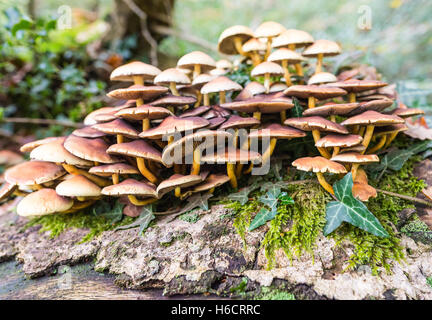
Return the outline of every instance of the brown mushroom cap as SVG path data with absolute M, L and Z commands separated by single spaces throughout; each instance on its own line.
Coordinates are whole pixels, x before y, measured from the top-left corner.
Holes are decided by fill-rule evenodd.
M 285 83 L 281 82 L 275 82 L 271 84 L 269 89 L 269 93 L 274 93 L 281 92 L 287 89 L 288 87 Z
M 42 189 L 28 195 L 21 200 L 17 207 L 17 214 L 21 216 L 27 217 L 34 216 L 41 216 L 69 210 L 73 205 L 73 201 L 70 199 L 61 196 L 57 194 L 55 190 L 51 189 Z
M 25 186 L 29 186 L 37 184 L 42 184 L 56 179 L 64 175 L 66 173 L 61 166 L 55 164 L 50 162 L 38 161 L 29 161 L 14 166 L 5 171 L 4 177 L 7 183 L 14 185 Z
M 121 81 L 133 81 L 133 76 L 138 76 L 142 77 L 146 80 L 151 80 L 161 72 L 157 67 L 138 61 L 134 61 L 127 64 L 121 66 L 113 70 L 110 76 L 110 80 Z
M 200 65 L 201 67 L 202 72 L 206 72 L 216 67 L 216 63 L 213 58 L 212 58 L 208 55 L 200 51 L 193 51 L 191 52 L 186 54 L 179 59 L 177 63 L 177 66 L 181 68 L 188 69 L 193 69 L 195 65 Z
M 72 134 L 79 137 L 88 138 L 100 138 L 106 136 L 106 134 L 105 133 L 95 129 L 90 126 L 86 126 L 86 127 L 81 128 L 73 131 Z
M 128 164 L 122 163 L 116 163 L 112 164 L 109 164 L 97 166 L 90 168 L 89 173 L 90 173 L 101 176 L 110 176 L 113 174 L 139 174 L 139 171 L 134 167 Z
M 200 106 L 196 108 L 194 108 L 192 109 L 183 113 L 178 117 L 182 118 L 193 117 L 199 116 L 211 109 L 211 106 Z
M 139 133 L 138 131 L 126 122 L 120 119 L 117 119 L 110 122 L 98 124 L 91 126 L 95 129 L 110 135 L 123 135 L 130 138 L 137 138 Z
M 195 185 L 201 182 L 202 182 L 202 177 L 199 175 L 188 175 L 174 174 L 166 180 L 162 181 L 158 186 L 157 189 L 157 193 L 159 197 L 173 190 L 178 187 L 185 188 Z
M 357 110 L 352 111 L 352 115 L 354 115 L 362 112 L 372 110 L 370 111 L 375 111 L 380 112 L 393 105 L 393 100 L 389 99 L 381 99 L 377 100 L 372 100 L 361 102 L 360 103 L 360 108 Z
M 195 133 L 186 136 L 166 146 L 163 151 L 162 155 L 162 159 L 163 163 L 167 166 L 171 165 L 174 163 L 181 163 L 181 160 L 187 155 L 193 152 L 193 149 L 199 146 L 202 150 L 203 149 L 210 147 L 223 142 L 225 144 L 228 139 L 232 139 L 232 134 L 228 132 L 222 131 L 202 130 Z M 194 148 L 187 148 L 187 146 L 190 146 Z
M 382 126 L 396 124 L 400 124 L 405 122 L 405 120 L 397 116 L 393 115 L 388 115 L 384 114 L 374 111 L 367 111 L 363 113 L 352 117 L 347 119 L 340 124 L 345 125 L 367 125 Z
M 243 90 L 239 93 L 235 99 L 235 101 L 241 101 L 249 99 L 258 94 L 262 94 L 266 92 L 266 90 L 264 86 L 260 83 L 255 81 L 252 81 L 245 86 Z
M 286 31 L 285 27 L 278 23 L 273 21 L 267 21 L 262 23 L 261 23 L 254 32 L 255 37 L 260 38 L 264 38 L 275 37 L 279 35 L 283 32 Z
M 224 152 L 217 152 L 208 155 L 202 156 L 201 161 L 204 163 L 231 163 L 240 162 L 245 163 L 250 161 L 253 162 L 261 162 L 262 158 L 260 154 L 257 152 L 252 151 L 248 151 L 240 149 L 227 148 Z
M 231 114 L 231 112 L 218 105 L 212 105 L 210 110 L 209 110 L 204 114 L 201 116 L 205 119 L 210 119 L 216 117 L 229 117 Z
M 111 145 L 107 150 L 107 153 L 112 154 L 116 154 L 129 156 L 142 158 L 147 159 L 161 163 L 162 163 L 161 152 L 159 151 L 143 140 L 135 140 L 135 141 Z
M 48 143 L 39 146 L 31 151 L 30 156 L 31 160 L 45 161 L 55 163 L 63 163 L 75 166 L 86 167 L 91 167 L 93 164 L 93 162 L 80 158 L 74 155 L 65 149 L 61 141 L 56 141 Z
M 306 48 L 302 55 L 308 57 L 316 57 L 320 54 L 323 54 L 323 56 L 333 56 L 337 55 L 341 53 L 341 48 L 336 42 L 328 40 L 320 39 L 321 40 L 316 40 L 313 44 Z
M 266 74 L 274 75 L 275 76 L 284 74 L 284 70 L 283 69 L 280 65 L 273 62 L 267 61 L 261 63 L 252 69 L 251 74 L 252 77 L 260 76 L 264 76 Z
M 223 117 L 215 117 L 210 119 L 209 120 L 209 124 L 206 128 L 210 129 L 214 129 L 218 127 L 227 120 Z
M 101 192 L 101 188 L 94 183 L 88 179 L 81 175 L 74 175 L 74 176 L 58 184 L 55 189 L 57 194 L 61 196 L 74 197 L 96 197 L 100 196 Z
M 240 38 L 241 43 L 245 43 L 249 39 L 254 37 L 253 31 L 249 27 L 239 25 L 235 25 L 224 30 L 221 34 L 218 40 L 218 51 L 225 54 L 230 55 L 234 55 L 238 53 L 234 44 L 234 38 Z
M 1 201 L 7 198 L 11 195 L 13 194 L 13 193 L 17 188 L 17 186 L 12 184 L 10 184 L 6 182 L 6 183 L 3 184 L 0 189 L 0 201 Z
M 341 88 L 347 91 L 347 92 L 351 92 L 356 93 L 370 90 L 374 90 L 388 85 L 388 84 L 380 81 L 374 80 L 364 80 L 354 79 L 350 79 L 342 82 L 336 82 L 329 84 L 329 86 L 333 86 Z
M 288 63 L 299 63 L 305 60 L 307 60 L 295 51 L 284 48 L 282 48 L 276 50 L 269 55 L 268 60 L 268 61 L 275 62 L 288 61 Z
M 30 152 L 37 147 L 44 144 L 52 142 L 58 141 L 62 143 L 65 141 L 66 137 L 49 137 L 42 139 L 33 141 L 25 144 L 20 147 L 20 151 L 24 153 L 26 152 Z
M 345 90 L 335 87 L 330 87 L 327 85 L 315 86 L 317 85 L 293 85 L 286 89 L 283 93 L 287 96 L 294 96 L 299 98 L 306 99 L 310 97 L 313 97 L 319 100 L 327 99 L 342 96 L 348 94 Z
M 217 76 L 204 73 L 199 74 L 201 75 L 196 76 L 194 80 L 192 82 L 193 87 L 198 88 L 196 89 L 201 89 L 202 86 L 216 78 L 216 77 Z
M 402 118 L 408 118 L 413 116 L 424 115 L 425 113 L 423 110 L 414 108 L 396 108 L 395 110 L 391 111 L 391 114 L 394 115 L 398 116 Z
M 312 44 L 314 41 L 313 37 L 308 33 L 304 31 L 300 30 L 292 29 L 287 29 L 278 36 L 277 37 L 273 39 L 272 46 L 274 48 L 286 47 L 292 44 L 295 44 L 297 48 L 303 47 L 307 45 Z
M 330 134 L 318 140 L 315 144 L 316 147 L 341 147 L 343 148 L 355 146 L 359 144 L 363 141 L 362 137 L 358 135 L 351 135 L 353 134 L 345 135 L 334 134 Z
M 285 110 L 291 109 L 294 105 L 291 99 L 286 97 L 275 97 L 271 95 L 257 95 L 251 99 L 240 101 L 236 101 L 223 104 L 220 106 L 223 108 L 235 111 L 251 113 L 255 112 L 268 113 L 278 113 Z
M 194 117 L 182 118 L 173 116 L 169 116 L 163 120 L 159 126 L 153 128 L 143 132 L 138 135 L 142 138 L 155 139 L 162 139 L 164 135 L 169 135 L 178 132 L 190 131 L 205 127 L 209 124 L 209 121 L 200 117 Z
M 154 120 L 155 119 L 162 119 L 168 116 L 173 115 L 172 112 L 167 109 L 162 107 L 158 107 L 147 105 L 142 105 L 138 107 L 123 109 L 116 113 L 116 116 L 129 120 L 137 120 L 135 121 L 146 119 Z
M 127 179 L 119 183 L 108 186 L 102 189 L 101 193 L 104 195 L 111 196 L 132 195 L 153 198 L 157 198 L 156 187 L 152 184 L 148 182 L 140 181 L 133 179 Z
M 310 85 L 314 85 L 328 83 L 337 82 L 337 80 L 336 76 L 331 73 L 327 72 L 320 72 L 315 74 L 309 79 L 307 84 Z
M 318 130 L 324 132 L 332 132 L 342 134 L 349 134 L 348 130 L 342 125 L 318 116 L 314 116 L 310 117 L 289 118 L 285 120 L 284 124 L 290 126 L 306 131 Z
M 361 108 L 359 103 L 348 103 L 346 104 L 335 104 L 325 105 L 313 108 L 308 109 L 304 111 L 303 112 L 303 116 L 320 116 L 325 117 L 333 115 L 346 115 L 350 114 L 356 110 Z
M 109 114 L 113 115 L 120 110 L 126 108 L 130 107 L 130 105 L 126 104 L 118 107 L 104 107 L 96 110 L 88 114 L 83 121 L 84 125 L 88 126 L 101 122 L 105 122 L 97 118 L 101 115 L 108 114 Z M 116 116 L 112 116 L 114 117 L 108 121 L 114 120 Z
M 15 165 L 24 161 L 24 160 L 23 156 L 15 152 L 8 150 L 0 150 L 0 165 L 4 165 L 9 166 Z
M 292 163 L 293 166 L 302 171 L 313 172 L 317 173 L 318 172 L 324 173 L 326 172 L 338 174 L 341 173 L 347 173 L 346 168 L 342 165 L 336 162 L 332 161 L 320 156 L 314 157 L 305 157 L 297 159 Z
M 205 181 L 195 186 L 192 190 L 193 193 L 201 192 L 209 190 L 220 186 L 230 181 L 230 179 L 227 175 L 218 173 L 216 174 L 210 174 Z
M 354 152 L 346 152 L 348 153 L 344 153 L 336 154 L 338 155 L 332 157 L 331 160 L 334 161 L 346 163 L 358 163 L 362 164 L 378 162 L 380 161 L 378 156 L 374 154 L 362 154 Z
M 159 98 L 158 99 L 148 103 L 150 106 L 165 107 L 171 106 L 174 107 L 188 105 L 193 104 L 198 100 L 194 97 L 186 96 L 176 96 L 171 94 L 167 94 Z
M 88 139 L 71 135 L 67 137 L 64 143 L 65 149 L 74 155 L 80 158 L 85 160 L 103 163 L 113 163 L 120 161 L 116 158 L 111 156 L 106 152 L 109 146 L 103 139 L 99 138 L 93 139 Z
M 258 39 L 254 38 L 252 38 L 243 44 L 242 49 L 245 52 L 261 51 L 265 51 L 266 49 L 266 44 Z
M 251 117 L 242 117 L 235 115 L 231 115 L 227 120 L 227 121 L 223 123 L 220 127 L 220 129 L 241 128 L 246 128 L 260 124 L 260 122 L 258 119 Z
M 224 92 L 229 91 L 238 91 L 242 90 L 242 87 L 237 83 L 224 76 L 220 76 L 205 84 L 201 89 L 201 93 L 204 94 L 214 93 L 224 91 Z
M 159 85 L 168 85 L 173 82 L 177 84 L 190 84 L 191 82 L 187 75 L 186 75 L 182 72 L 176 68 L 169 68 L 160 73 L 159 75 L 155 77 L 154 82 L 155 83 Z
M 150 86 L 136 85 L 132 85 L 131 87 L 125 88 L 116 89 L 108 93 L 107 96 L 114 99 L 127 100 L 134 100 L 138 99 L 149 100 L 153 99 L 167 92 L 168 88 L 161 86 Z
M 397 124 L 395 125 L 383 126 L 379 127 L 374 130 L 374 136 L 378 137 L 384 135 L 386 135 L 392 133 L 400 132 L 408 130 L 408 127 L 404 124 Z
M 306 136 L 305 132 L 297 129 L 280 125 L 281 124 L 269 124 L 265 126 L 261 129 L 251 131 L 248 138 L 258 138 L 267 137 L 281 139 L 290 139 L 295 138 L 302 137 Z

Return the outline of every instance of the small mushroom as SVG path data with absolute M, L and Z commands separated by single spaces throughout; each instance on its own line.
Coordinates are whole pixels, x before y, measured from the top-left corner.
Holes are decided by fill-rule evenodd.
M 170 90 L 173 95 L 179 96 L 179 93 L 177 89 L 177 85 L 182 84 L 190 84 L 191 82 L 189 78 L 182 72 L 175 68 L 169 68 L 160 73 L 159 75 L 155 77 L 154 82 L 159 85 L 165 85 L 169 86 Z
M 193 69 L 193 79 L 194 79 L 203 72 L 208 72 L 216 67 L 216 63 L 213 58 L 206 54 L 200 51 L 193 51 L 183 56 L 179 59 L 177 63 L 177 67 L 184 69 Z
M 37 147 L 44 144 L 56 141 L 61 141 L 61 143 L 63 143 L 66 137 L 50 137 L 42 139 L 33 141 L 32 141 L 23 145 L 20 147 L 20 151 L 23 153 L 30 152 Z
M 159 107 L 147 105 L 142 105 L 135 108 L 131 108 L 123 109 L 116 113 L 116 116 L 129 120 L 142 121 L 142 131 L 150 130 L 150 120 L 167 118 L 166 117 L 174 114 L 168 110 L 162 107 Z
M 343 89 L 348 92 L 349 96 L 349 102 L 356 102 L 356 94 L 361 92 L 378 89 L 379 88 L 384 87 L 388 85 L 387 83 L 375 80 L 366 80 L 351 79 L 341 82 L 335 82 L 327 85 L 338 87 Z
M 254 38 L 250 38 L 246 43 L 244 43 L 242 47 L 243 51 L 251 57 L 253 65 L 255 66 L 261 63 L 261 52 L 265 53 L 266 49 L 266 44 L 258 39 Z
M 265 87 L 260 83 L 256 81 L 251 81 L 253 82 L 249 82 L 237 96 L 234 101 L 242 101 L 247 100 L 254 97 L 256 95 L 260 94 L 264 94 L 266 91 Z
M 159 198 L 171 191 L 175 189 L 175 196 L 180 198 L 181 194 L 181 188 L 186 188 L 198 184 L 202 182 L 202 177 L 199 175 L 187 175 L 175 174 L 170 177 L 159 184 L 157 188 L 157 193 Z
M 89 173 L 94 174 L 100 176 L 111 176 L 112 178 L 113 184 L 118 184 L 119 182 L 119 176 L 122 175 L 135 174 L 139 174 L 140 172 L 134 167 L 130 165 L 123 163 L 117 163 L 113 164 L 109 164 L 97 166 L 90 168 Z
M 345 163 L 352 164 L 351 171 L 353 179 L 354 180 L 356 179 L 357 171 L 357 170 L 361 164 L 367 164 L 372 163 L 379 162 L 379 158 L 377 155 L 373 154 L 364 155 L 364 154 L 353 152 L 348 152 L 346 153 L 341 153 L 334 156 L 330 159 L 333 161 Z
M 195 105 L 195 108 L 199 106 L 200 106 L 202 99 L 201 88 L 206 84 L 216 78 L 216 76 L 203 73 L 205 74 L 201 74 L 194 79 L 192 83 L 192 86 L 196 89 L 197 95 L 197 101 Z
M 116 135 L 117 139 L 117 143 L 121 143 L 124 142 L 124 137 L 133 138 L 138 138 L 139 132 L 134 128 L 130 125 L 121 119 L 117 119 L 110 122 L 100 124 L 96 124 L 91 127 L 105 133 L 109 135 Z
M 144 102 L 155 98 L 167 92 L 169 90 L 165 87 L 161 86 L 154 86 L 132 85 L 131 87 L 125 88 L 116 89 L 108 93 L 107 96 L 114 99 L 125 100 L 136 100 L 136 105 L 139 106 L 143 104 Z M 111 109 L 113 110 L 108 114 L 114 114 L 119 110 L 115 109 Z
M 264 86 L 266 90 L 266 93 L 268 93 L 270 88 L 271 82 L 271 76 L 280 76 L 284 74 L 284 69 L 276 63 L 268 61 L 266 61 L 261 63 L 252 69 L 251 74 L 252 77 L 263 76 L 264 78 Z
M 105 133 L 95 129 L 90 126 L 85 126 L 85 127 L 77 129 L 72 132 L 72 135 L 85 138 L 101 138 L 106 136 L 106 134 Z
M 133 82 L 138 85 L 144 85 L 144 82 L 153 80 L 157 75 L 161 73 L 161 70 L 154 66 L 138 61 L 133 61 L 117 68 L 112 71 L 110 76 L 110 80 L 115 81 L 120 81 Z
M 102 189 L 101 194 L 109 196 L 122 196 L 126 195 L 131 203 L 137 206 L 143 206 L 152 203 L 156 202 L 158 199 L 156 189 L 154 185 L 148 182 L 143 181 L 139 181 L 132 179 L 127 179 L 119 183 L 109 186 Z M 140 199 L 136 197 L 144 198 L 145 199 Z
M 315 172 L 317 176 L 319 182 L 324 189 L 330 193 L 334 194 L 333 188 L 326 180 L 323 174 L 327 172 L 336 174 L 347 173 L 346 168 L 342 165 L 336 162 L 327 159 L 323 157 L 318 156 L 316 157 L 306 157 L 300 158 L 296 160 L 291 164 L 299 170 L 309 172 Z
M 71 198 L 75 198 L 81 202 L 80 208 L 85 208 L 82 206 L 88 206 L 94 203 L 94 201 L 100 198 L 101 192 L 101 188 L 97 185 L 88 179 L 81 175 L 76 175 L 71 178 L 61 182 L 57 185 L 55 190 L 58 195 Z
M 37 191 L 28 195 L 22 199 L 19 203 L 17 207 L 17 214 L 21 216 L 27 217 L 42 216 L 62 212 L 66 212 L 73 207 L 73 200 L 62 196 L 58 195 L 55 190 L 46 188 Z
M 224 30 L 221 34 L 218 40 L 218 51 L 224 54 L 231 55 L 240 54 L 246 56 L 245 52 L 242 50 L 242 46 L 245 42 L 254 37 L 253 31 L 249 27 L 239 25 L 235 25 Z
M 309 79 L 307 84 L 310 85 L 315 85 L 331 83 L 336 82 L 338 81 L 337 77 L 331 73 L 327 72 L 321 72 L 315 74 Z
M 267 46 L 266 53 L 264 59 L 265 60 L 267 60 L 271 50 L 273 37 L 274 38 L 278 36 L 285 31 L 286 31 L 285 27 L 278 23 L 273 21 L 267 21 L 262 23 L 261 23 L 254 32 L 255 37 L 258 38 L 263 38 L 267 40 Z
M 282 66 L 284 71 L 284 76 L 286 84 L 288 87 L 292 85 L 291 79 L 291 75 L 289 71 L 289 64 L 297 64 L 305 60 L 305 58 L 303 57 L 298 53 L 292 50 L 284 48 L 282 48 L 275 51 L 269 55 L 268 60 L 268 61 L 273 62 L 281 63 Z
M 237 83 L 224 76 L 220 76 L 207 83 L 201 88 L 201 92 L 204 96 L 204 105 L 210 105 L 209 94 L 212 93 L 219 93 L 219 103 L 222 104 L 226 102 L 226 92 L 235 91 L 239 91 L 243 88 Z
M 328 40 L 321 39 L 316 41 L 310 46 L 306 48 L 302 55 L 306 57 L 313 57 L 317 58 L 317 63 L 315 71 L 315 74 L 322 72 L 322 67 L 323 61 L 322 61 L 324 57 L 333 56 L 339 55 L 341 53 L 341 49 L 339 45 L 335 42 Z
M 307 85 L 295 85 L 286 89 L 283 93 L 287 96 L 292 96 L 303 99 L 308 99 L 308 108 L 315 108 L 316 104 L 316 100 L 321 100 L 333 98 L 345 95 L 347 93 L 345 90 L 338 88 L 325 86 Z
M 334 134 L 330 134 L 318 140 L 314 145 L 318 148 L 333 148 L 333 156 L 337 155 L 341 148 L 347 148 L 359 145 L 363 140 L 362 136 L 356 135 L 348 135 Z

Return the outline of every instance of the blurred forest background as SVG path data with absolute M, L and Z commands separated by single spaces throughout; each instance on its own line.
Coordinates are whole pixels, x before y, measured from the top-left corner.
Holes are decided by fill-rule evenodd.
M 271 20 L 279 22 L 287 28 L 302 29 L 312 34 L 316 39 L 322 38 L 338 41 L 345 53 L 333 59 L 333 72 L 344 65 L 356 62 L 374 65 L 382 74 L 384 80 L 397 84 L 401 100 L 409 106 L 427 108 L 432 104 L 432 5 L 430 0 L 361 0 L 339 1 L 316 0 L 311 1 L 271 0 L 86 0 L 76 1 L 54 0 L 0 0 L 0 136 L 16 139 L 16 131 L 32 128 L 37 137 L 63 132 L 64 127 L 60 125 L 51 125 L 43 130 L 38 125 L 20 124 L 20 118 L 54 119 L 58 121 L 79 121 L 90 111 L 103 105 L 106 91 L 114 85 L 109 82 L 109 74 L 113 68 L 131 59 L 137 59 L 158 65 L 162 69 L 174 65 L 180 56 L 193 50 L 204 51 L 216 58 L 223 58 L 217 53 L 216 46 L 219 35 L 226 28 L 235 24 L 243 24 L 255 29 L 262 21 Z

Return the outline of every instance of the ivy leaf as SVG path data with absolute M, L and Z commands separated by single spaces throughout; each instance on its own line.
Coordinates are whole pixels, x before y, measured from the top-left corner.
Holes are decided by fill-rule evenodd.
M 122 220 L 123 216 L 123 210 L 124 204 L 123 204 L 118 201 L 117 201 L 112 209 L 108 202 L 100 202 L 93 210 L 93 214 L 97 215 L 102 216 L 112 223 L 113 224 L 114 224 Z
M 273 207 L 271 211 L 265 208 L 262 208 L 254 218 L 249 227 L 248 230 L 251 231 L 263 225 L 268 221 L 272 220 L 276 215 L 278 213 L 276 207 Z
M 142 234 L 148 227 L 150 223 L 154 218 L 155 220 L 155 216 L 153 213 L 153 209 L 152 205 L 143 206 L 143 207 L 139 217 L 133 222 L 131 224 L 117 227 L 114 231 L 121 230 L 125 230 L 127 229 L 139 227 L 139 233 Z
M 205 211 L 209 210 L 208 199 L 212 197 L 214 195 L 212 194 L 206 194 L 202 195 L 200 194 L 195 194 L 187 199 L 187 201 L 186 205 L 182 208 L 178 210 L 170 210 L 163 212 L 158 212 L 159 215 L 170 214 L 170 215 L 174 215 L 173 218 L 177 217 L 179 215 L 190 211 L 194 209 L 199 207 L 201 209 Z
M 242 205 L 246 204 L 248 202 L 250 193 L 260 187 L 258 186 L 260 185 L 253 185 L 251 186 L 242 188 L 240 191 L 231 194 L 226 197 L 230 200 L 239 202 Z
M 18 31 L 23 30 L 27 30 L 31 29 L 33 25 L 32 21 L 26 19 L 22 19 L 12 27 L 11 32 L 14 37 Z
M 326 209 L 326 224 L 324 228 L 324 235 L 327 235 L 336 229 L 344 221 L 345 221 L 357 227 L 380 237 L 388 237 L 388 234 L 379 221 L 367 208 L 361 201 L 353 197 L 352 191 L 353 182 L 351 172 L 333 185 L 336 198 L 340 201 L 334 201 L 327 204 Z
M 279 200 L 278 197 L 279 196 L 281 192 L 280 188 L 276 187 L 277 186 L 272 186 L 267 192 L 265 195 L 259 197 L 259 201 L 263 203 L 263 204 L 267 206 L 272 210 L 276 209 L 277 208 L 278 200 Z
M 288 195 L 286 192 L 282 192 L 278 197 L 280 204 L 285 205 L 290 205 L 294 204 L 294 200 L 289 196 Z

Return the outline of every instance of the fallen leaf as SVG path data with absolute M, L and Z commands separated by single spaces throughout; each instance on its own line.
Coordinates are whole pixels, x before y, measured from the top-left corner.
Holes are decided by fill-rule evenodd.
M 408 128 L 408 130 L 402 132 L 405 134 L 410 137 L 415 139 L 426 140 L 432 140 L 432 129 L 427 128 L 422 125 L 421 123 L 411 124 L 408 122 L 405 123 Z

